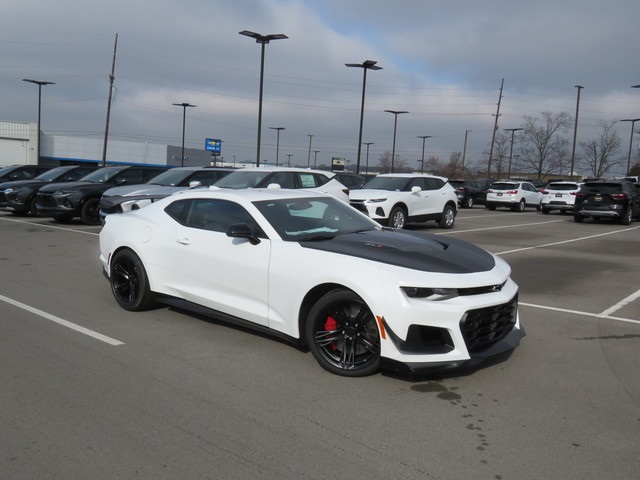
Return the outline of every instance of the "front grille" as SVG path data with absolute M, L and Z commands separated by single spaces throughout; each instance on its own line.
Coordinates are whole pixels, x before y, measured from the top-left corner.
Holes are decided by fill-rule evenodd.
M 506 336 L 513 328 L 516 322 L 518 299 L 517 294 L 511 301 L 500 305 L 468 311 L 461 322 L 461 329 L 467 348 L 470 353 L 477 353 L 489 347 Z
M 350 204 L 352 207 L 361 212 L 368 215 L 368 211 L 363 202 L 361 201 L 351 201 Z
M 54 195 L 46 194 L 38 194 L 37 199 L 37 204 L 44 207 L 53 207 L 57 206 L 57 204 L 53 196 Z

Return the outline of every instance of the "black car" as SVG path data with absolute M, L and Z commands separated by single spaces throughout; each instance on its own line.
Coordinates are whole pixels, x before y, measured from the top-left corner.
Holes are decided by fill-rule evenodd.
M 449 180 L 449 182 L 455 189 L 460 207 L 465 208 L 472 208 L 474 204 L 485 204 L 486 192 L 488 186 L 487 182 L 480 180 L 468 180 L 462 179 L 460 180 Z
M 0 209 L 9 211 L 15 215 L 24 215 L 30 213 L 33 215 L 37 214 L 35 205 L 36 195 L 40 188 L 51 183 L 68 182 L 75 181 L 85 176 L 98 168 L 97 166 L 85 165 L 75 165 L 57 167 L 47 171 L 30 180 L 16 180 L 8 182 L 4 182 L 0 184 Z
M 640 186 L 624 180 L 599 180 L 586 182 L 576 194 L 574 209 L 574 221 L 581 224 L 585 218 L 592 218 L 595 223 L 604 218 L 613 219 L 624 225 L 629 225 L 634 218 L 640 219 Z
M 53 217 L 57 221 L 68 221 L 78 216 L 84 224 L 93 225 L 100 225 L 99 210 L 99 202 L 103 193 L 110 188 L 121 185 L 132 185 L 146 183 L 152 178 L 168 169 L 168 167 L 134 166 L 108 166 L 99 169 L 87 175 L 76 182 L 56 183 L 42 187 L 36 196 L 36 210 L 38 215 Z
M 24 165 L 13 165 L 0 168 L 0 182 L 3 182 L 19 180 L 25 180 L 32 179 L 41 174 L 53 168 L 52 166 Z
M 364 176 L 359 174 L 347 172 L 335 172 L 334 178 L 349 189 L 359 189 L 365 184 L 368 179 Z

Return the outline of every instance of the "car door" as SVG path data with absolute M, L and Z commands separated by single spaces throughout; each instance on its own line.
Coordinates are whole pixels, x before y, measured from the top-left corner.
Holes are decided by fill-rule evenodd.
M 187 300 L 227 314 L 266 326 L 268 314 L 268 269 L 271 245 L 269 240 L 264 238 L 255 246 L 246 239 L 227 237 L 226 232 L 230 224 L 247 223 L 258 235 L 261 230 L 248 212 L 238 203 L 217 199 L 186 199 L 173 202 L 165 211 L 178 222 L 165 246 L 167 255 L 174 271 L 169 280 L 170 287 Z

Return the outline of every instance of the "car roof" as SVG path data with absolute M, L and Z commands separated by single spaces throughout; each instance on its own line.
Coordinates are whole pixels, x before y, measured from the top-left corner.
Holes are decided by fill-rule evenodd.
M 240 201 L 247 201 L 252 202 L 257 201 L 287 199 L 300 199 L 307 198 L 328 197 L 335 198 L 327 194 L 313 190 L 313 191 L 302 189 L 282 189 L 278 187 L 239 189 L 231 189 L 209 186 L 211 187 L 179 191 L 167 198 L 219 198 Z
M 309 172 L 323 174 L 327 176 L 331 177 L 335 175 L 335 173 L 330 171 L 313 169 L 309 168 L 284 167 L 266 166 L 262 166 L 258 167 L 246 167 L 235 170 L 236 172 L 247 171 L 263 171 L 272 172 L 276 171 L 293 172 Z
M 388 177 L 409 178 L 438 178 L 447 181 L 448 178 L 435 175 L 423 173 L 384 173 L 377 176 L 384 177 Z

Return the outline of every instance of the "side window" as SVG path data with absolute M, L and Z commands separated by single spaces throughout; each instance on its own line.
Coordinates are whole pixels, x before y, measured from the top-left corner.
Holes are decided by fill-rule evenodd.
M 136 183 L 146 183 L 159 174 L 165 171 L 165 169 L 145 169 L 140 172 L 141 174 L 141 180 Z M 132 183 L 134 182 L 130 182 L 128 183 Z
M 220 178 L 219 172 L 215 171 L 210 171 L 205 170 L 197 172 L 190 178 L 188 184 L 192 181 L 199 181 L 202 186 L 209 186 L 215 183 Z
M 426 178 L 414 178 L 409 184 L 407 188 L 410 192 L 412 188 L 416 186 L 420 187 L 421 190 L 426 190 L 427 186 L 425 182 Z
M 247 224 L 257 234 L 261 231 L 254 219 L 251 216 L 243 207 L 235 203 L 223 200 L 209 199 L 187 199 L 175 201 L 165 208 L 165 212 L 172 218 L 182 225 L 193 228 L 218 232 L 225 233 L 231 225 L 239 223 Z
M 315 174 L 311 173 L 299 173 L 298 176 L 299 184 L 299 188 L 314 188 L 321 185 L 317 180 Z
M 144 183 L 142 173 L 142 171 L 135 169 L 126 169 L 116 176 L 114 179 L 117 184 L 128 184 L 133 185 L 137 184 Z
M 295 188 L 293 176 L 288 172 L 274 172 L 268 179 L 265 185 L 265 187 L 269 185 L 274 183 L 279 184 L 281 188 L 285 188 L 290 189 Z
M 426 186 L 425 190 L 436 190 L 440 189 L 443 185 L 443 181 L 442 183 L 439 179 L 433 178 L 426 178 L 425 180 Z

